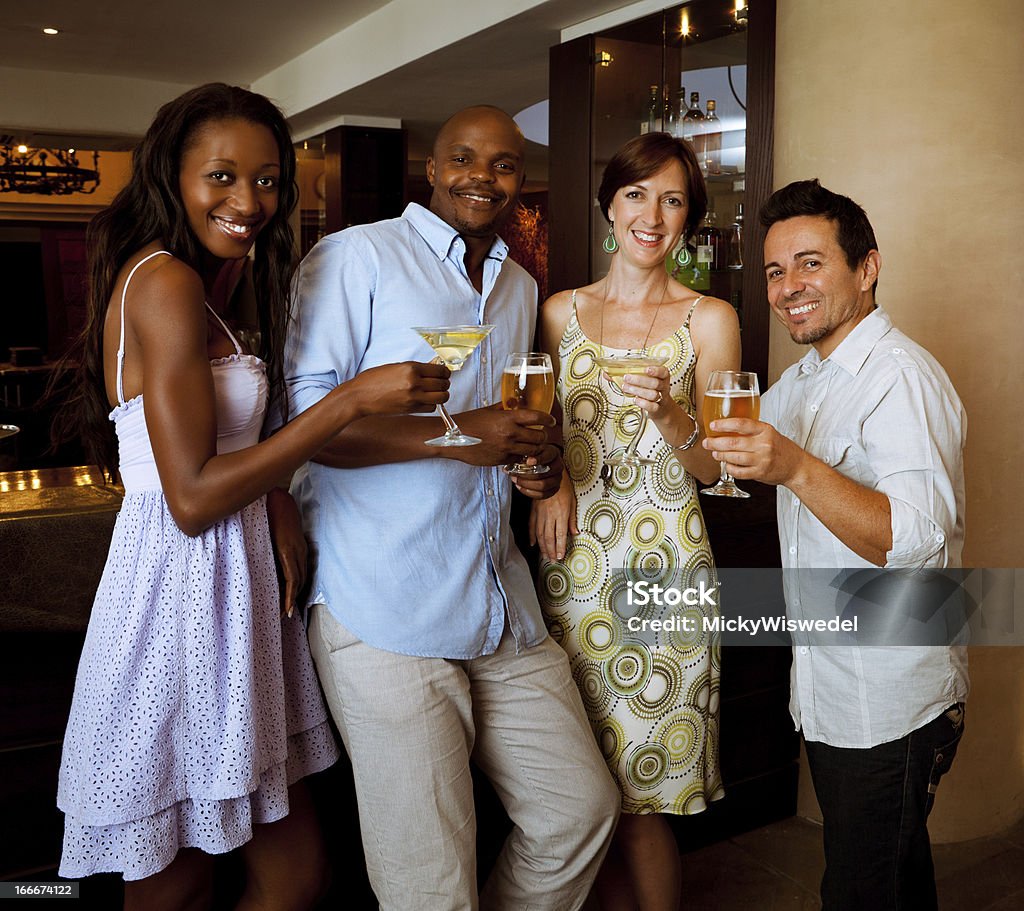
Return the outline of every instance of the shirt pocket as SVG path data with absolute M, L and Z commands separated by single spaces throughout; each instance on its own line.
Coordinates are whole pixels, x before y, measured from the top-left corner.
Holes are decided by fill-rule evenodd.
M 869 488 L 873 488 L 872 476 L 864 451 L 850 438 L 833 436 L 810 438 L 806 450 L 846 477 Z

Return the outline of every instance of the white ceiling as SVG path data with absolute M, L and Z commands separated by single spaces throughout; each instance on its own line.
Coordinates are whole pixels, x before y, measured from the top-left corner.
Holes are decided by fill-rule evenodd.
M 0 21 L 0 60 L 4 66 L 36 70 L 113 75 L 195 85 L 211 81 L 248 84 L 382 6 L 389 0 L 296 0 L 289 4 L 264 0 L 162 0 L 87 0 L 51 0 L 34 4 L 4 0 L 5 13 Z M 45 25 L 61 28 L 61 34 L 50 38 L 40 32 Z
M 323 124 L 350 116 L 397 118 L 410 130 L 410 157 L 422 157 L 434 130 L 450 113 L 470 103 L 494 103 L 513 113 L 547 97 L 548 49 L 559 41 L 561 29 L 628 4 L 621 0 L 522 0 L 486 7 L 483 14 L 457 0 L 274 0 L 149 0 L 49 0 L 44 6 L 8 3 L 0 24 L 0 134 L 31 129 L 51 136 L 65 134 L 81 148 L 128 148 L 148 124 L 156 105 L 191 86 L 212 80 L 249 85 L 274 97 L 286 111 L 296 135 L 307 134 Z M 48 24 L 63 29 L 57 37 L 46 37 L 40 30 Z M 75 92 L 81 97 L 99 104 L 72 103 Z M 542 149 L 534 148 L 533 157 L 547 159 Z

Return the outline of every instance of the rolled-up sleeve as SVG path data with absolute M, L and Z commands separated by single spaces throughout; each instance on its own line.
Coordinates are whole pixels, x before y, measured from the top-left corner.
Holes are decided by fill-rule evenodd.
M 321 240 L 303 260 L 297 272 L 293 289 L 294 308 L 285 353 L 285 374 L 290 414 L 295 415 L 301 413 L 323 398 L 331 389 L 357 374 L 370 338 L 376 252 L 358 237 L 335 234 Z
M 886 555 L 886 566 L 894 568 L 941 567 L 956 563 L 960 554 L 949 554 L 949 542 L 962 537 L 955 533 L 958 519 L 963 513 L 957 491 L 962 489 L 962 455 L 966 420 L 959 402 L 950 397 L 940 385 L 912 364 L 898 371 L 893 384 L 864 422 L 863 435 L 869 464 L 877 479 L 875 489 L 887 495 L 891 509 L 892 546 Z

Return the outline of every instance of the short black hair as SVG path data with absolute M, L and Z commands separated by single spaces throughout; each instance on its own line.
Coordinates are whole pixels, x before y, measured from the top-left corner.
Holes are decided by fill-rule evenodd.
M 878 249 L 874 232 L 863 208 L 850 198 L 835 193 L 822 186 L 816 178 L 791 183 L 772 194 L 760 210 L 759 220 L 766 230 L 778 222 L 801 216 L 823 216 L 837 225 L 837 240 L 851 269 L 855 269 L 871 251 Z

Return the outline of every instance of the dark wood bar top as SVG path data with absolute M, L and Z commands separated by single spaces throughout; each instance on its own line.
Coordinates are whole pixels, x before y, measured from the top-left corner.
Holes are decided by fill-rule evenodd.
M 105 561 L 113 525 L 124 494 L 119 486 L 105 484 L 101 472 L 91 465 L 66 468 L 47 468 L 0 472 L 0 632 L 83 630 L 86 626 L 93 599 Z

